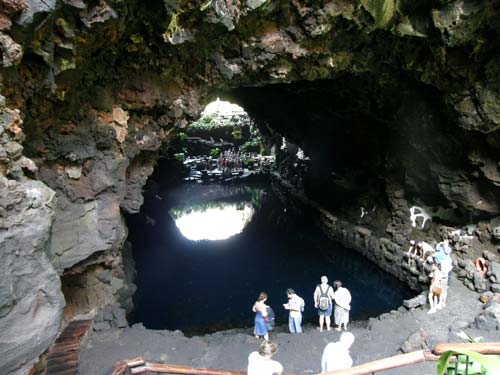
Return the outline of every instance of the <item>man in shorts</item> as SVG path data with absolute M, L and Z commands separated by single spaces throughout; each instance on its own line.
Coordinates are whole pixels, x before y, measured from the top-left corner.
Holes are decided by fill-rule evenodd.
M 319 331 L 322 332 L 323 331 L 323 327 L 326 321 L 326 328 L 329 332 L 331 329 L 331 318 L 333 307 L 334 292 L 332 287 L 328 283 L 328 278 L 325 276 L 321 276 L 321 284 L 317 285 L 313 295 L 315 306 L 318 310 L 319 322 Z

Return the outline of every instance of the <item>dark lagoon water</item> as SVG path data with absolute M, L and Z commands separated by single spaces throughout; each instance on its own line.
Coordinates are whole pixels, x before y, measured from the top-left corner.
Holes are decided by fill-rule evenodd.
M 336 279 L 342 280 L 353 296 L 351 319 L 365 319 L 399 307 L 404 300 L 415 294 L 406 286 L 355 252 L 331 241 L 307 221 L 289 217 L 285 208 L 266 186 L 233 186 L 188 184 L 166 189 L 150 184 L 141 213 L 127 217 L 130 240 L 133 246 L 137 272 L 134 321 L 141 322 L 149 329 L 179 329 L 189 334 L 203 333 L 232 328 L 252 327 L 254 318 L 251 308 L 259 293 L 264 290 L 269 296 L 268 302 L 275 311 L 277 324 L 287 324 L 288 315 L 281 305 L 286 302 L 285 290 L 292 287 L 306 302 L 304 320 L 317 322 L 317 314 L 314 308 L 312 295 L 321 275 L 327 275 L 331 283 Z M 190 240 L 184 235 L 202 238 L 211 233 L 216 233 L 219 238 L 226 236 L 225 230 L 239 231 L 246 222 L 246 226 L 240 233 L 223 240 Z

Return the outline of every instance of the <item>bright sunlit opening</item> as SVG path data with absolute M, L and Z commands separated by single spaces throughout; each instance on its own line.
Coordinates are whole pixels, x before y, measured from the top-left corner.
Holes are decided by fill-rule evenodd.
M 235 104 L 225 101 L 221 101 L 218 97 L 217 100 L 207 105 L 202 113 L 202 116 L 213 115 L 237 115 L 246 114 L 243 108 Z
M 192 210 L 182 215 L 175 220 L 176 225 L 182 234 L 187 238 L 194 241 L 205 240 L 223 240 L 242 232 L 251 219 L 254 213 L 254 209 L 250 203 L 243 204 L 225 204 L 218 207 L 212 207 L 201 210 Z

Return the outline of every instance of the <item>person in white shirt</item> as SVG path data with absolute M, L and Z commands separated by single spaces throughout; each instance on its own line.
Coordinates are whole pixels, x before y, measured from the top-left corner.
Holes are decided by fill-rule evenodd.
M 335 322 L 336 326 L 337 324 L 336 330 L 340 331 L 343 325 L 344 330 L 347 330 L 347 326 L 349 322 L 349 312 L 351 308 L 350 304 L 352 298 L 350 293 L 348 289 L 342 287 L 342 281 L 337 280 L 333 283 L 335 306 L 334 314 Z
M 337 342 L 332 342 L 327 345 L 324 350 L 322 357 L 321 364 L 321 368 L 323 373 L 337 370 L 341 370 L 348 369 L 352 367 L 353 361 L 350 355 L 349 351 L 355 339 L 353 334 L 349 332 L 345 332 L 340 336 L 340 340 Z
M 285 309 L 290 311 L 289 314 L 289 329 L 290 333 L 302 333 L 301 322 L 302 324 L 302 313 L 304 309 L 305 303 L 303 299 L 297 295 L 293 289 L 289 288 L 286 292 L 288 299 L 288 303 L 282 305 Z
M 409 265 L 412 258 L 419 258 L 424 261 L 428 261 L 434 256 L 435 252 L 434 248 L 428 243 L 424 241 L 414 240 L 410 240 L 410 247 L 407 253 L 408 257 L 408 263 Z
M 258 353 L 256 350 L 250 354 L 248 358 L 248 362 L 247 375 L 281 375 L 283 371 L 283 366 L 278 362 L 271 359 L 271 358 L 277 351 L 277 345 L 270 341 L 266 340 L 261 343 Z

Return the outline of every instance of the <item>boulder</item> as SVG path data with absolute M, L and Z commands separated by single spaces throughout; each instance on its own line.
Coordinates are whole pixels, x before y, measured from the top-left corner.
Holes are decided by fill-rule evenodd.
M 426 341 L 428 336 L 428 334 L 421 328 L 409 336 L 409 338 L 405 341 L 401 347 L 401 350 L 403 353 L 407 353 L 419 350 L 429 349 Z
M 479 329 L 497 331 L 500 327 L 500 303 L 492 301 L 479 316 L 475 319 L 474 323 L 475 327 Z
M 126 228 L 121 216 L 118 200 L 113 194 L 101 194 L 98 199 L 87 202 L 71 202 L 63 195 L 59 195 L 56 211 L 57 215 L 52 228 L 52 237 L 50 253 L 52 262 L 60 273 L 97 252 L 120 249 L 126 237 Z
M 427 294 L 428 293 L 424 292 L 411 299 L 403 301 L 403 306 L 407 308 L 407 309 L 411 309 L 426 305 L 427 303 Z

